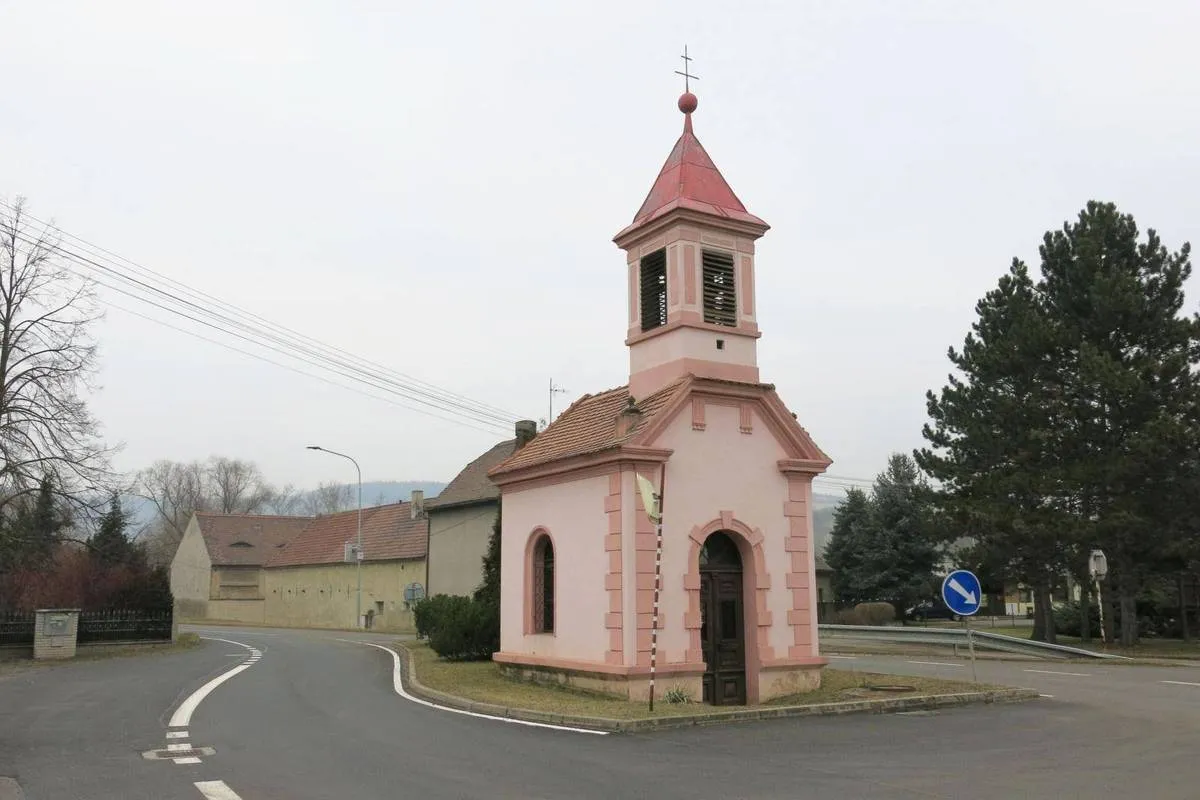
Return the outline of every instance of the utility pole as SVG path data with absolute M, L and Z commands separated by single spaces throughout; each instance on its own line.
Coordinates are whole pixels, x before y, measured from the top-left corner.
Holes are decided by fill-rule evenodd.
M 362 536 L 362 477 L 361 470 L 357 461 L 349 455 L 324 448 L 320 446 L 307 446 L 307 449 L 325 452 L 348 460 L 354 465 L 357 473 L 358 487 L 357 533 L 355 550 L 357 590 L 356 599 L 356 628 L 361 627 L 363 623 L 362 612 L 362 563 L 364 558 Z
M 662 532 L 663 494 L 665 483 L 665 464 L 660 474 L 658 491 L 656 493 L 650 481 L 639 473 L 635 476 L 644 509 L 647 515 L 655 524 L 656 541 L 654 590 L 652 612 L 649 693 L 649 710 L 652 714 L 654 709 L 658 624 L 661 578 L 661 567 L 663 540 Z
M 560 386 L 556 386 L 552 378 L 551 377 L 549 384 L 549 413 L 546 424 L 548 425 L 552 423 L 553 419 L 553 402 L 555 394 L 565 394 L 568 390 Z

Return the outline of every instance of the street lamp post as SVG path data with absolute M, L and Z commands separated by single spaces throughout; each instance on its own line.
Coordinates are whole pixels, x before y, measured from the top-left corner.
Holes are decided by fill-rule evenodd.
M 356 577 L 357 583 L 356 606 L 356 627 L 362 627 L 362 576 L 361 569 L 363 558 L 362 527 L 362 478 L 361 469 L 357 461 L 349 455 L 324 448 L 320 446 L 310 445 L 307 449 L 319 451 L 347 459 L 355 466 L 358 482 L 358 497 L 356 548 Z

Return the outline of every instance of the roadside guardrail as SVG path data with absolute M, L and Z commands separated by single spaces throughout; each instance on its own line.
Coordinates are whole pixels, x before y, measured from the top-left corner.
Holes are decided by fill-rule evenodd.
M 968 647 L 968 634 L 975 648 L 999 651 L 1044 658 L 1090 658 L 1104 660 L 1128 660 L 1128 657 L 1069 646 L 1039 642 L 974 629 L 954 628 L 937 628 L 902 626 L 868 626 L 819 624 L 819 635 L 826 640 L 859 640 L 905 644 L 920 644 Z

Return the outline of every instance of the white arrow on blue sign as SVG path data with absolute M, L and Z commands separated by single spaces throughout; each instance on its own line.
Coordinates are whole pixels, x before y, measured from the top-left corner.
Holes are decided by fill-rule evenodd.
M 982 600 L 982 593 L 980 581 L 973 573 L 967 570 L 955 570 L 944 578 L 942 589 L 942 597 L 948 607 L 955 613 L 961 616 L 968 616 L 976 614 L 980 608 Z

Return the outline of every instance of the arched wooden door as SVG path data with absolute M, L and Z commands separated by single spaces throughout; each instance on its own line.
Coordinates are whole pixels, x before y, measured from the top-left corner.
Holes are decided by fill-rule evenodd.
M 727 533 L 717 532 L 709 536 L 699 554 L 701 623 L 701 642 L 706 668 L 703 680 L 703 702 L 718 705 L 744 704 L 746 700 L 745 649 L 742 562 L 736 544 Z

